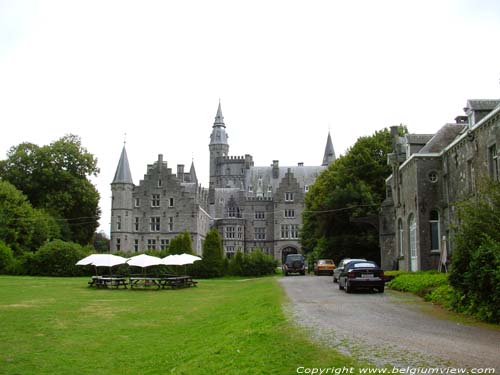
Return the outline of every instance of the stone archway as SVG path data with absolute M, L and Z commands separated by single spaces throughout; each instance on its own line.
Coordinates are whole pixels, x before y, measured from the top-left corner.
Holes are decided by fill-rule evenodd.
M 298 249 L 292 246 L 288 246 L 284 248 L 283 248 L 281 252 L 281 258 L 282 264 L 284 263 L 287 255 L 290 254 L 299 254 Z

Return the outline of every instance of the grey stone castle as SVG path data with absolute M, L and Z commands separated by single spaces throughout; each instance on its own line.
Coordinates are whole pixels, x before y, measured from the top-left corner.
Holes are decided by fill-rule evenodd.
M 162 249 L 168 246 L 170 240 L 182 232 L 190 232 L 196 254 L 201 254 L 204 237 L 211 227 L 216 227 L 221 234 L 225 255 L 231 258 L 237 251 L 250 252 L 257 248 L 281 261 L 286 254 L 302 252 L 299 240 L 299 233 L 302 223 L 302 212 L 304 208 L 304 196 L 317 177 L 336 158 L 330 134 L 328 136 L 322 163 L 318 166 L 304 166 L 302 162 L 295 166 L 280 166 L 278 160 L 274 160 L 270 166 L 255 167 L 252 155 L 230 156 L 228 139 L 220 102 L 210 138 L 209 185 L 208 190 L 199 184 L 193 163 L 188 173 L 184 172 L 184 165 L 178 165 L 175 175 L 160 155 L 155 163 L 148 165 L 146 174 L 137 187 L 133 182 L 124 146 L 111 187 L 112 192 L 111 227 L 111 250 L 136 252 L 151 249 Z
M 464 109 L 466 116 L 457 116 L 454 123 L 446 124 L 435 134 L 408 134 L 404 137 L 398 137 L 396 127 L 392 128 L 394 152 L 388 156 L 388 161 L 392 168 L 392 175 L 386 179 L 387 196 L 381 207 L 380 230 L 381 264 L 386 269 L 397 268 L 410 271 L 437 269 L 453 256 L 453 225 L 457 224 L 456 205 L 458 201 L 476 192 L 479 184 L 483 179 L 499 180 L 500 164 L 498 153 L 500 145 L 500 100 L 469 100 Z

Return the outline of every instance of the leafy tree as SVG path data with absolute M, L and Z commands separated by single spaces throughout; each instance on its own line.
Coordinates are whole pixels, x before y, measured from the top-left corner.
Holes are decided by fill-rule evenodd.
M 0 181 L 0 239 L 10 246 L 16 254 L 20 254 L 24 251 L 29 250 L 33 233 L 33 225 L 31 219 L 33 215 L 33 210 L 31 206 L 24 195 L 11 184 L 4 181 Z
M 171 240 L 169 246 L 169 253 L 172 254 L 183 254 L 181 253 L 193 254 L 193 248 L 192 244 L 191 235 L 187 232 L 185 232 L 180 234 Z
M 93 246 L 97 253 L 104 253 L 109 252 L 110 248 L 110 240 L 103 231 L 99 231 L 101 232 L 96 232 L 94 235 L 93 242 Z
M 4 242 L 0 240 L 0 274 L 5 273 L 8 269 L 13 263 L 14 262 L 14 258 L 13 253 L 9 246 L 4 243 Z
M 454 238 L 454 249 L 452 255 L 452 265 L 449 278 L 451 286 L 463 297 L 455 301 L 455 308 L 469 312 L 483 319 L 495 322 L 500 322 L 500 182 L 484 181 L 479 191 L 473 196 L 461 202 L 458 206 L 458 217 L 459 221 Z
M 100 216 L 100 210 L 98 206 L 99 195 L 94 185 L 87 178 L 91 176 L 96 176 L 99 171 L 97 167 L 97 159 L 82 146 L 80 138 L 74 135 L 67 135 L 47 146 L 40 147 L 30 143 L 23 143 L 10 149 L 6 160 L 0 161 L 0 176 L 3 180 L 8 181 L 27 196 L 33 207 L 43 209 L 52 216 L 60 220 L 61 235 L 66 238 L 82 244 L 87 244 L 91 242 Z
M 202 260 L 197 262 L 193 265 L 199 276 L 210 278 L 223 276 L 224 265 L 222 241 L 218 229 L 214 228 L 209 231 L 204 242 Z
M 332 258 L 338 262 L 342 257 L 365 257 L 378 261 L 380 257 L 378 239 L 378 228 L 367 224 L 353 223 L 352 218 L 377 215 L 380 204 L 385 197 L 385 179 L 391 174 L 391 168 L 387 164 L 387 156 L 392 150 L 392 138 L 388 129 L 375 132 L 372 136 L 359 138 L 346 154 L 340 157 L 325 170 L 318 178 L 305 197 L 305 210 L 303 214 L 303 227 L 301 235 L 301 242 L 306 252 L 314 252 L 314 256 Z M 401 126 L 399 131 L 404 132 L 405 128 Z

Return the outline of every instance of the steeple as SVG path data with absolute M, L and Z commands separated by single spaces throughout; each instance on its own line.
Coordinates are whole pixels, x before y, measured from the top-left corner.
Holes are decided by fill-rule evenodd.
M 322 166 L 327 166 L 331 163 L 336 160 L 335 152 L 333 146 L 333 144 L 331 138 L 330 132 L 328 132 L 327 142 L 326 145 L 323 160 Z
M 125 147 L 125 145 L 124 145 L 117 168 L 115 174 L 114 178 L 112 183 L 120 183 L 133 184 L 132 176 L 130 170 L 128 159 Z
M 194 183 L 198 183 L 198 182 L 194 165 L 194 160 L 191 165 L 189 174 L 190 176 L 190 182 Z
M 228 136 L 225 130 L 226 127 L 224 123 L 224 118 L 222 114 L 221 105 L 220 100 L 219 102 L 218 108 L 213 127 L 213 131 L 212 131 L 210 144 L 222 144 L 226 145 L 228 144 L 227 140 Z

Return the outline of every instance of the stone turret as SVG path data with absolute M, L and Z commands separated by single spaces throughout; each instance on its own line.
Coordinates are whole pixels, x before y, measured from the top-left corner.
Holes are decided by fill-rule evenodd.
M 221 108 L 221 104 L 219 101 L 219 104 L 212 131 L 210 138 L 209 150 L 210 152 L 209 188 L 211 191 L 216 187 L 217 177 L 220 173 L 217 169 L 217 162 L 218 158 L 227 156 L 229 152 L 228 136 L 225 129 L 226 128 Z M 212 203 L 213 194 L 210 194 L 210 200 Z
M 132 234 L 132 219 L 133 201 L 132 196 L 134 185 L 131 174 L 126 150 L 124 145 L 113 180 L 111 184 L 112 196 L 111 237 L 111 249 L 129 249 L 130 245 L 128 242 L 130 238 L 129 234 Z

